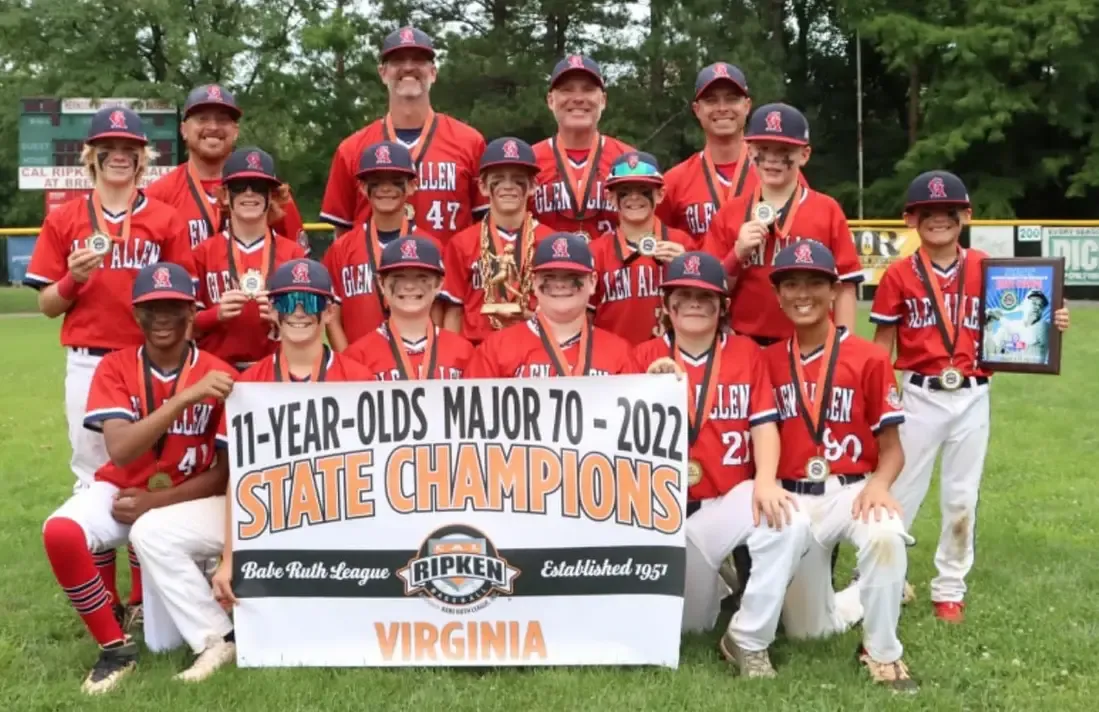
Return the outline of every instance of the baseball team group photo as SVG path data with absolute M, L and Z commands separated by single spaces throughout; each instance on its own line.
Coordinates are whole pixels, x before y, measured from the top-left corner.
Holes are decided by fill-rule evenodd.
M 245 20 L 211 0 L 206 20 L 175 7 L 160 21 L 124 9 L 104 22 L 137 34 L 135 61 L 155 71 L 142 95 L 180 100 L 115 99 L 138 85 L 107 78 L 88 89 L 59 74 L 0 79 L 17 142 L 0 150 L 0 171 L 18 167 L 19 195 L 0 202 L 10 288 L 0 288 L 0 331 L 5 337 L 0 467 L 10 491 L 0 524 L 5 576 L 0 648 L 10 709 L 333 709 L 444 706 L 462 709 L 874 709 L 1088 709 L 1095 692 L 1094 570 L 1092 378 L 1099 347 L 1091 224 L 1099 178 L 1068 173 L 1043 188 L 1005 188 L 976 137 L 967 151 L 935 149 L 937 109 L 895 103 L 910 123 L 888 162 L 879 155 L 891 130 L 877 115 L 891 90 L 891 32 L 857 8 L 822 32 L 851 32 L 857 74 L 850 108 L 817 95 L 791 59 L 780 72 L 697 22 L 734 16 L 699 2 L 655 3 L 275 3 L 257 14 L 253 64 L 228 67 L 210 38 Z M 29 1 L 0 9 L 10 28 L 79 17 L 91 8 Z M 330 76 L 332 106 L 361 105 L 337 141 L 317 138 Z M 520 50 L 493 30 L 536 26 L 548 44 Z M 468 104 L 477 61 L 501 109 Z M 12 68 L 30 67 L 31 38 L 0 50 Z M 858 113 L 857 158 L 834 111 Z M 292 92 L 323 102 L 287 124 Z M 496 86 L 491 57 L 523 60 Z M 808 33 L 799 2 L 777 10 Z M 948 61 L 925 74 L 930 87 L 957 69 Z M 376 99 L 352 99 L 339 88 L 368 85 Z M 765 22 L 753 31 L 761 43 L 783 35 Z

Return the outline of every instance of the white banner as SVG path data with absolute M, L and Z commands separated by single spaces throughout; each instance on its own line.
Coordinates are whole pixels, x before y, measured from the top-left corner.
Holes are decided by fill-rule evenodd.
M 18 190 L 91 190 L 93 185 L 82 166 L 19 166 Z M 174 170 L 175 166 L 147 166 L 140 182 L 140 187 L 145 187 L 154 180 Z
M 971 226 L 970 231 L 970 247 L 980 250 L 994 258 L 1011 258 L 1015 256 L 1014 244 L 1015 230 L 1014 226 Z
M 233 510 L 235 618 L 239 666 L 395 666 L 678 665 L 685 570 L 685 522 L 687 429 L 685 383 L 672 376 L 641 375 L 533 380 L 394 383 L 238 384 L 227 402 Z

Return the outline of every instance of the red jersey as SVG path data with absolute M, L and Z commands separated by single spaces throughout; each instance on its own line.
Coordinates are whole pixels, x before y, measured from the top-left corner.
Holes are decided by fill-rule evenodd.
M 484 305 L 484 287 L 482 278 L 481 251 L 481 235 L 486 219 L 475 223 L 454 236 L 446 247 L 444 255 L 445 275 L 442 298 L 463 308 L 461 333 L 466 339 L 475 344 L 479 343 L 494 331 L 488 317 L 481 314 L 481 310 Z M 534 238 L 535 244 L 554 232 L 551 228 L 534 221 Z M 516 243 L 520 233 L 498 228 L 497 233 L 503 245 Z M 531 294 L 529 309 L 535 309 L 536 298 Z M 517 265 L 522 266 L 518 260 L 526 259 L 526 254 L 517 258 Z
M 220 214 L 216 193 L 221 184 L 221 179 L 203 180 L 192 190 L 187 163 L 183 163 L 150 184 L 146 190 L 148 195 L 174 207 L 186 223 L 191 246 L 195 248 L 220 230 L 220 224 L 211 225 L 209 220 L 220 223 Z M 285 215 L 271 225 L 274 232 L 297 242 L 304 250 L 308 251 L 308 241 L 299 209 L 291 196 L 287 203 L 279 205 Z M 200 202 L 205 201 L 205 212 Z
M 962 371 L 965 376 L 988 376 L 987 372 L 978 367 L 977 357 L 980 328 L 981 264 L 988 254 L 977 250 L 959 248 L 959 258 L 945 270 L 932 264 L 933 278 L 938 281 L 945 304 L 945 318 L 957 328 L 960 302 L 962 320 L 952 359 L 939 332 L 934 295 L 926 289 L 918 271 L 919 252 L 892 263 L 884 273 L 875 293 L 869 320 L 877 324 L 897 327 L 897 352 L 895 368 L 936 377 L 951 364 Z M 964 280 L 960 280 L 959 264 L 964 272 Z M 959 295 L 959 286 L 964 286 L 964 294 Z
M 742 148 L 745 161 L 736 163 L 708 166 L 709 158 L 703 159 L 703 152 L 697 152 L 665 173 L 665 195 L 656 210 L 658 217 L 666 224 L 690 234 L 696 245 L 700 244 L 710 225 L 712 218 L 725 203 L 746 193 L 750 195 L 758 184 L 758 175 L 753 164 L 747 157 L 747 145 Z
M 194 275 L 195 269 L 184 224 L 174 209 L 163 203 L 140 194 L 132 213 L 129 238 L 123 243 L 121 237 L 125 216 L 104 212 L 105 226 L 115 239 L 111 252 L 83 286 L 78 296 L 64 316 L 60 337 L 63 346 L 108 349 L 124 348 L 144 344 L 144 335 L 132 315 L 132 288 L 137 272 L 146 266 L 162 261 L 178 264 Z M 87 239 L 95 230 L 90 194 L 70 201 L 47 215 L 37 239 L 24 280 L 27 285 L 40 289 L 60 280 L 68 273 L 67 258 L 73 251 L 87 247 Z
M 192 348 L 183 370 L 183 379 L 178 383 L 180 372 L 164 373 L 150 363 L 147 380 L 140 346 L 122 349 L 106 355 L 96 368 L 89 391 L 84 426 L 90 430 L 102 432 L 102 423 L 113 418 L 136 422 L 148 416 L 173 396 L 199 381 L 212 371 L 221 371 L 235 377 L 238 372 L 220 359 L 197 348 Z M 207 398 L 186 409 L 167 430 L 159 457 L 153 448 L 124 467 L 109 461 L 95 473 L 96 480 L 108 482 L 120 488 L 148 487 L 150 478 L 159 473 L 170 475 L 172 487 L 178 485 L 188 477 L 207 471 L 214 462 L 216 429 L 223 418 L 224 402 L 216 398 Z M 152 385 L 152 394 L 145 394 L 145 380 Z
M 595 312 L 594 325 L 619 335 L 635 346 L 663 333 L 660 323 L 662 300 L 660 289 L 665 265 L 652 257 L 642 256 L 624 244 L 615 230 L 604 234 L 591 242 L 590 247 L 595 263 L 595 271 L 598 276 L 593 302 Z M 684 232 L 661 225 L 659 239 L 678 243 L 690 251 L 692 239 Z
M 348 228 L 368 220 L 370 207 L 366 197 L 362 195 L 356 175 L 362 153 L 370 145 L 385 140 L 397 141 L 406 145 L 417 160 L 419 176 L 417 188 L 409 201 L 421 232 L 431 235 L 444 245 L 452 235 L 468 226 L 472 222 L 474 210 L 480 210 L 486 203 L 478 188 L 479 162 L 486 145 L 483 135 L 469 125 L 444 114 L 436 113 L 435 127 L 427 126 L 416 142 L 409 144 L 387 135 L 382 117 L 342 141 L 334 155 L 321 207 L 320 219 L 342 228 Z
M 876 436 L 885 426 L 898 425 L 904 421 L 901 400 L 887 353 L 878 345 L 849 333 L 841 327 L 836 340 L 837 355 L 830 396 L 821 416 L 827 420 L 820 452 L 799 410 L 799 387 L 792 376 L 791 359 L 792 339 L 783 340 L 764 349 L 763 353 L 775 392 L 780 418 L 781 453 L 778 474 L 780 479 L 803 479 L 808 459 L 822 454 L 827 460 L 832 474 L 870 474 L 877 468 L 879 451 Z M 816 380 L 822 365 L 823 347 L 802 358 L 805 379 L 814 398 Z
M 465 378 L 544 378 L 558 375 L 551 357 L 542 340 L 537 320 L 531 319 L 493 333 L 476 349 L 465 373 Z M 600 328 L 591 327 L 587 375 L 608 375 L 639 373 L 632 357 L 630 344 L 620 337 Z M 579 348 L 581 339 L 579 335 L 560 345 L 563 356 L 568 362 L 568 367 L 573 367 L 584 355 Z
M 732 334 L 723 334 L 718 345 L 721 352 L 720 369 L 714 377 L 716 388 L 712 407 L 689 451 L 689 458 L 702 464 L 703 479 L 688 490 L 688 499 L 701 500 L 721 496 L 741 482 L 752 478 L 755 473 L 751 441 L 751 427 L 779 420 L 770 378 L 759 346 L 748 337 Z M 680 351 L 690 387 L 694 392 L 694 403 L 705 403 L 703 384 L 709 353 L 693 356 Z M 634 359 L 640 368 L 645 369 L 659 358 L 673 357 L 671 342 L 667 335 L 640 344 L 634 351 Z
M 197 300 L 199 309 L 217 309 L 222 294 L 232 288 L 234 273 L 237 280 L 245 271 L 256 270 L 270 275 L 278 265 L 306 256 L 304 250 L 294 241 L 272 237 L 275 250 L 266 250 L 267 239 L 261 239 L 247 247 L 238 241 L 236 253 L 241 258 L 238 264 L 234 255 L 231 272 L 229 232 L 223 232 L 215 238 L 202 242 L 193 252 L 198 280 Z M 258 304 L 253 300 L 245 305 L 241 314 L 230 320 L 218 323 L 209 331 L 198 335 L 199 347 L 239 367 L 245 367 L 273 352 L 278 344 L 277 333 L 272 324 L 261 317 Z
M 863 279 L 861 263 L 856 252 L 852 235 L 841 207 L 833 198 L 803 186 L 795 208 L 791 207 L 792 223 L 787 227 L 785 210 L 775 221 L 779 233 L 767 238 L 761 250 L 753 253 L 742 265 L 732 282 L 730 312 L 731 324 L 735 332 L 758 338 L 785 339 L 793 335 L 792 323 L 780 308 L 770 276 L 774 259 L 783 248 L 801 239 L 813 239 L 828 247 L 833 253 L 841 281 L 856 284 Z M 752 218 L 754 194 L 746 193 L 726 204 L 715 216 L 704 240 L 703 250 L 723 260 L 735 246 L 740 227 Z
M 324 253 L 323 262 L 333 281 L 333 290 L 340 305 L 339 320 L 350 345 L 376 330 L 384 319 L 381 293 L 376 280 L 376 266 L 373 262 L 374 254 L 368 251 L 369 223 L 358 225 L 335 240 Z M 388 241 L 415 231 L 415 226 L 410 223 L 407 232 L 380 233 L 377 256 Z
M 348 347 L 341 355 L 364 364 L 378 380 L 387 381 L 403 380 L 391 344 L 390 333 L 384 322 L 380 327 Z M 435 327 L 435 369 L 429 378 L 436 379 L 460 379 L 473 353 L 473 346 L 461 336 L 449 330 Z M 423 338 L 413 343 L 403 338 L 405 351 L 408 355 L 410 366 L 418 373 L 428 355 L 427 340 Z
M 560 159 L 556 154 L 556 138 L 548 138 L 533 146 L 536 160 L 540 168 L 534 192 L 534 211 L 537 218 L 554 231 L 585 233 L 592 239 L 615 228 L 618 220 L 616 211 L 606 198 L 603 184 L 615 159 L 634 148 L 612 137 L 600 135 L 599 146 L 594 157 L 583 151 L 563 153 Z M 580 196 L 573 195 L 573 184 L 581 181 L 587 172 L 589 159 L 595 161 L 586 184 L 578 185 Z M 585 208 L 578 213 L 574 207 L 581 202 Z M 564 172 L 571 174 L 572 180 L 565 180 Z

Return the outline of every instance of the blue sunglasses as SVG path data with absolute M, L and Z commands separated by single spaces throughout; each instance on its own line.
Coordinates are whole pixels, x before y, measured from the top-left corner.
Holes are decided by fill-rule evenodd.
M 651 177 L 662 176 L 657 167 L 644 161 L 639 161 L 633 168 L 626 163 L 621 163 L 613 168 L 610 177 L 614 178 L 638 176 L 643 177 Z
M 293 314 L 300 304 L 304 311 L 308 316 L 316 316 L 324 310 L 328 301 L 326 297 L 312 292 L 296 291 L 295 292 L 281 293 L 273 296 L 272 300 L 275 308 L 280 314 Z

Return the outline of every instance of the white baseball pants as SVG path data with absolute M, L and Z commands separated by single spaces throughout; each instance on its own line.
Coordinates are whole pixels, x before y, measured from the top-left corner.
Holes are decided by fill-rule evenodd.
M 130 540 L 142 564 L 145 603 L 146 643 L 153 651 L 168 650 L 185 641 L 197 655 L 204 650 L 210 636 L 221 638 L 234 628 L 230 618 L 215 599 L 203 569 L 205 562 L 221 554 L 224 540 L 226 496 L 216 496 L 181 503 L 148 511 L 137 520 L 130 533 Z M 151 636 L 150 623 L 158 629 L 156 636 Z M 156 604 L 150 612 L 150 599 Z
M 89 552 L 100 552 L 114 549 L 126 543 L 130 532 L 130 526 L 118 522 L 111 515 L 114 496 L 120 489 L 112 484 L 100 481 L 92 481 L 86 486 L 80 488 L 46 519 L 65 518 L 73 520 L 85 531 Z
M 87 402 L 93 375 L 102 357 L 88 354 L 86 349 L 67 348 L 65 390 L 65 401 L 68 430 L 72 454 L 70 464 L 75 477 L 74 492 L 91 485 L 96 471 L 109 460 L 102 434 L 91 431 L 84 427 Z
M 686 520 L 686 581 L 682 630 L 687 631 L 712 630 L 720 611 L 720 601 L 725 589 L 718 573 L 721 564 L 737 545 L 747 544 L 753 564 L 739 609 L 730 621 L 728 630 L 739 647 L 749 651 L 766 650 L 774 640 L 786 590 L 796 565 L 809 544 L 810 521 L 805 512 L 793 512 L 793 522 L 776 531 L 764 522 L 754 527 L 752 509 L 754 482 L 744 481 L 720 497 L 703 501 L 700 508 Z
M 812 537 L 808 552 L 797 567 L 785 598 L 782 615 L 784 630 L 790 638 L 822 637 L 845 630 L 851 623 L 838 605 L 832 585 L 830 556 L 835 546 L 843 540 L 857 548 L 858 588 L 863 615 L 863 645 L 874 660 L 881 663 L 890 663 L 902 658 L 903 648 L 897 635 L 907 560 L 905 547 L 913 540 L 905 531 L 902 519 L 882 513 L 880 522 L 871 515 L 869 523 L 853 517 L 852 506 L 868 480 L 845 485 L 833 475 L 825 482 L 825 492 L 820 495 L 797 495 L 799 506 L 810 516 Z
M 975 385 L 953 391 L 933 391 L 910 383 L 910 373 L 905 372 L 902 379 L 905 420 L 900 427 L 900 436 L 906 460 L 904 468 L 892 487 L 892 492 L 903 508 L 906 530 L 911 528 L 929 488 L 935 461 L 941 448 L 940 490 L 941 530 L 935 560 L 938 575 L 930 582 L 931 600 L 937 602 L 961 602 L 966 592 L 965 578 L 973 566 L 975 519 L 980 484 L 989 441 L 990 421 L 989 385 Z

